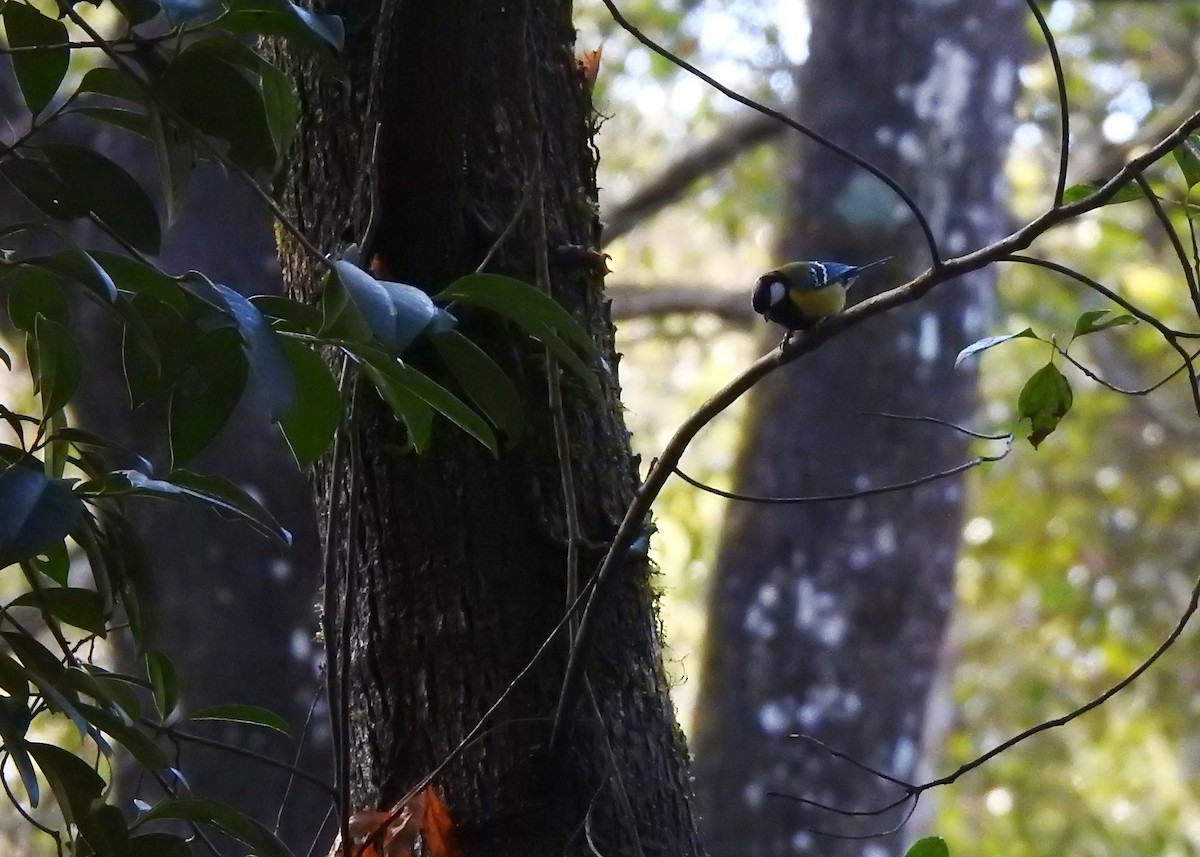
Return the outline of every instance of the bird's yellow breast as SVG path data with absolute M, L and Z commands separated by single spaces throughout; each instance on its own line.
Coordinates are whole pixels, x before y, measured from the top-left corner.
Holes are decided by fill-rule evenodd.
M 840 313 L 845 308 L 845 288 L 839 285 L 815 289 L 789 289 L 788 294 L 789 298 L 805 316 L 816 319 Z

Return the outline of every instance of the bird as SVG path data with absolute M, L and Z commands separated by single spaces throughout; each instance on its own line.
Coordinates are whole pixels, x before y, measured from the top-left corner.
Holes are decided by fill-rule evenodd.
M 801 261 L 784 264 L 760 276 L 755 283 L 752 295 L 752 305 L 755 312 L 791 331 L 805 330 L 825 318 L 839 313 L 846 307 L 846 292 L 860 275 L 889 261 L 891 256 L 860 266 L 853 266 L 835 262 Z

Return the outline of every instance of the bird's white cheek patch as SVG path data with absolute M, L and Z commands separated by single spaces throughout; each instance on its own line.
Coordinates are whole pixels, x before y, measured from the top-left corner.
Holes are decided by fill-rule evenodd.
M 775 281 L 770 284 L 770 305 L 775 306 L 779 304 L 783 301 L 786 294 L 786 288 L 780 281 Z

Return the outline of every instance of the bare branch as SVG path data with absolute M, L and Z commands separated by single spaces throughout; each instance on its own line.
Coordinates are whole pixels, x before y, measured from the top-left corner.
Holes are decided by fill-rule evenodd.
M 602 246 L 606 246 L 623 236 L 660 211 L 684 197 L 695 182 L 722 169 L 743 154 L 779 135 L 784 127 L 769 116 L 755 112 L 746 112 L 735 117 L 708 139 L 671 162 L 628 197 L 614 205 L 601 216 L 604 223 Z
M 606 288 L 607 296 L 612 300 L 611 315 L 614 321 L 679 314 L 711 314 L 729 322 L 741 325 L 749 324 L 755 317 L 746 293 L 718 286 L 678 285 L 667 284 L 651 286 L 617 285 Z

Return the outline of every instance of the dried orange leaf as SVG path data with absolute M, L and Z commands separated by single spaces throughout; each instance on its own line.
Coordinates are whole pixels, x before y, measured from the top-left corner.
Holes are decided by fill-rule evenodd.
M 462 853 L 455 836 L 453 822 L 447 809 L 431 786 L 424 791 L 426 798 L 421 829 L 430 857 L 459 857 Z

